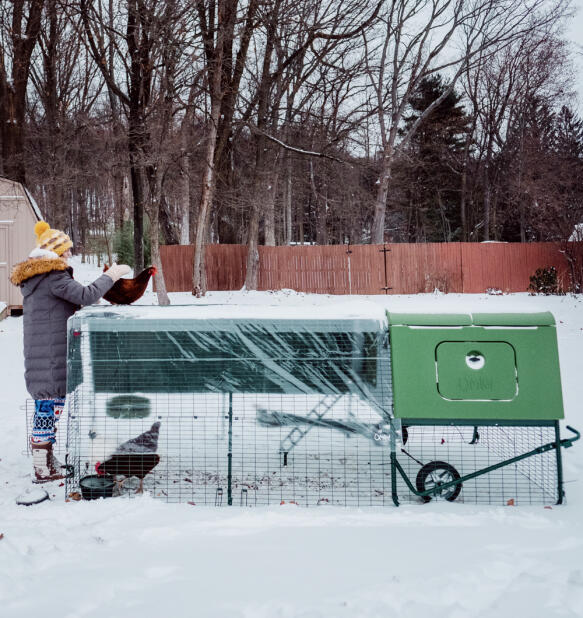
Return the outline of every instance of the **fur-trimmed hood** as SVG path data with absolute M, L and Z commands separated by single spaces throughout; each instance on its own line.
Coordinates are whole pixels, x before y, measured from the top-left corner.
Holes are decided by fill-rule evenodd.
M 70 268 L 65 260 L 61 258 L 30 258 L 15 265 L 10 276 L 10 280 L 14 285 L 19 286 L 27 280 L 37 275 L 45 274 L 54 271 L 64 271 Z

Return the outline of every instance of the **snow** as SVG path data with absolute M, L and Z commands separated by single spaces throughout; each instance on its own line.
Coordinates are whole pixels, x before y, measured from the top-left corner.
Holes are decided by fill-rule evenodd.
M 576 224 L 574 229 L 571 235 L 568 240 L 573 242 L 582 241 L 583 241 L 583 223 L 579 223 L 577 224 Z
M 333 617 L 444 617 L 583 616 L 583 442 L 563 452 L 567 497 L 566 505 L 542 507 L 496 507 L 449 503 L 363 509 L 324 506 L 307 510 L 291 505 L 260 508 L 212 508 L 160 502 L 149 497 L 66 503 L 58 481 L 47 486 L 52 499 L 32 507 L 16 506 L 15 497 L 30 486 L 31 459 L 27 456 L 23 406 L 28 396 L 23 381 L 22 317 L 0 321 L 0 408 L 4 422 L 0 434 L 0 595 L 1 616 L 8 618 L 29 617 L 41 611 L 45 618 L 182 616 L 250 618 Z M 561 296 L 428 294 L 411 296 L 342 297 L 284 292 L 216 292 L 200 300 L 187 293 L 170 295 L 173 305 L 196 305 L 198 310 L 240 315 L 262 305 L 282 315 L 327 315 L 343 305 L 345 310 L 369 315 L 379 308 L 399 312 L 553 312 L 557 323 L 566 422 L 581 430 L 583 391 L 581 352 L 583 341 L 583 296 Z M 74 263 L 76 278 L 87 284 L 100 273 L 94 266 Z M 138 303 L 146 312 L 156 312 L 154 295 L 149 291 Z
M 324 316 L 317 306 L 301 304 L 297 305 L 288 305 L 279 303 L 265 304 L 261 303 L 240 305 L 234 304 L 225 305 L 221 303 L 172 305 L 167 307 L 140 305 L 139 310 L 134 306 L 117 306 L 113 308 L 108 304 L 98 309 L 93 307 L 83 310 L 92 315 L 99 313 L 107 313 L 108 317 L 114 317 L 133 319 L 180 320 L 192 318 L 201 319 L 223 320 L 238 319 L 291 319 L 298 320 L 315 319 L 338 320 L 372 320 L 377 321 L 380 327 L 387 323 L 385 309 L 377 303 L 365 300 L 361 301 L 350 300 L 346 301 L 341 299 L 334 304 L 327 306 Z M 189 299 L 181 298 L 185 302 Z

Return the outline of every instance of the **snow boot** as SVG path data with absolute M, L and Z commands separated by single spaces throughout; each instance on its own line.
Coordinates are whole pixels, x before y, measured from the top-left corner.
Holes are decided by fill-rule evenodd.
M 35 476 L 32 482 L 38 484 L 57 480 L 64 479 L 66 475 L 60 463 L 53 454 L 53 444 L 49 442 L 43 444 L 31 443 L 31 447 L 33 458 L 33 464 Z

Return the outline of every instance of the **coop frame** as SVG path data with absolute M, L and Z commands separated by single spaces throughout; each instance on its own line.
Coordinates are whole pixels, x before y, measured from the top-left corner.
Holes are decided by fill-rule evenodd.
M 390 406 L 380 405 L 376 402 L 369 402 L 377 411 L 381 410 L 379 428 L 383 440 L 388 446 L 390 461 L 390 473 L 391 499 L 394 506 L 399 506 L 400 502 L 397 487 L 398 477 L 403 480 L 411 494 L 421 499 L 441 497 L 448 489 L 460 486 L 471 480 L 535 456 L 555 450 L 556 468 L 556 504 L 562 504 L 564 496 L 561 447 L 567 448 L 580 438 L 579 432 L 568 425 L 568 430 L 574 434 L 572 438 L 561 439 L 560 434 L 559 421 L 540 418 L 533 420 L 515 419 L 505 420 L 501 419 L 449 418 L 401 418 L 395 415 L 391 392 Z M 554 439 L 527 451 L 502 460 L 446 482 L 437 484 L 433 488 L 422 490 L 415 486 L 397 456 L 399 452 L 405 452 L 403 446 L 402 427 L 424 427 L 469 426 L 474 428 L 475 435 L 480 427 L 505 427 L 543 427 L 551 429 L 554 433 Z M 227 390 L 223 392 L 228 398 L 228 445 L 226 454 L 227 460 L 227 505 L 233 505 L 233 475 L 232 471 L 233 459 L 233 393 Z M 377 439 L 372 437 L 369 425 L 363 424 L 360 428 L 356 426 L 349 430 L 370 440 Z M 93 379 L 91 363 L 83 362 L 82 379 L 90 385 Z M 384 368 L 389 370 L 390 374 L 387 378 L 392 382 L 394 375 L 392 368 L 394 360 L 392 350 L 387 346 L 389 357 Z M 72 327 L 81 335 L 88 332 L 86 324 L 79 329 L 79 321 Z M 66 480 L 66 492 L 68 493 L 74 481 Z M 285 457 L 289 453 L 281 453 Z

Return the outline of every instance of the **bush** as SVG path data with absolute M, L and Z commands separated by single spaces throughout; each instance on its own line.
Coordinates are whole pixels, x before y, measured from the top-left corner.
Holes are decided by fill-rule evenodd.
M 559 283 L 556 268 L 552 266 L 548 267 L 537 269 L 534 275 L 530 277 L 530 284 L 528 290 L 533 295 L 537 294 L 552 295 L 562 295 L 564 292 Z

